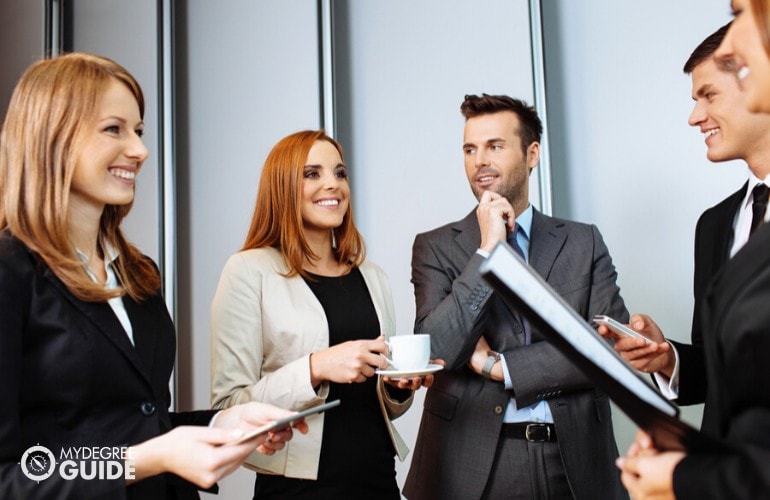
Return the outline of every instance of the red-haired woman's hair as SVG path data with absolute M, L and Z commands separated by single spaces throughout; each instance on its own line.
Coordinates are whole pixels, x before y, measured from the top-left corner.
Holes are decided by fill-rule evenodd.
M 764 48 L 770 58 L 770 2 L 767 0 L 750 0 L 750 7 L 754 16 Z
M 319 258 L 312 251 L 304 235 L 301 207 L 303 173 L 310 150 L 316 141 L 327 141 L 335 147 L 344 161 L 344 155 L 341 145 L 322 130 L 316 131 L 308 130 L 292 134 L 279 141 L 267 156 L 261 175 L 254 212 L 243 250 L 265 247 L 273 247 L 279 249 L 289 270 L 288 277 L 299 275 L 308 278 L 308 273 L 302 269 L 305 259 L 312 260 Z M 333 230 L 337 243 L 335 252 L 338 262 L 358 266 L 362 263 L 365 257 L 365 249 L 363 240 L 354 223 L 351 204 L 349 204 L 341 225 Z

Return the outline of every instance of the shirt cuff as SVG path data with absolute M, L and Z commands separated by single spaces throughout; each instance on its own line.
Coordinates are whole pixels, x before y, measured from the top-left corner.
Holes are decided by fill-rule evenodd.
M 677 351 L 673 344 L 669 342 L 669 344 L 675 355 L 675 366 L 672 372 L 672 375 L 670 379 L 663 374 L 657 372 L 653 374 L 653 376 L 658 386 L 659 390 L 667 399 L 672 400 L 678 399 L 679 395 L 679 379 L 680 367 L 679 356 Z
M 489 257 L 490 253 L 480 248 L 476 250 L 476 253 L 486 259 L 487 258 Z
M 501 353 L 499 361 L 501 362 L 501 367 L 503 371 L 504 379 L 504 386 L 506 390 L 512 390 L 513 388 L 512 381 L 507 366 L 505 359 Z
M 209 428 L 213 428 L 215 425 L 215 421 L 222 411 L 223 410 L 220 410 L 213 415 L 208 425 Z

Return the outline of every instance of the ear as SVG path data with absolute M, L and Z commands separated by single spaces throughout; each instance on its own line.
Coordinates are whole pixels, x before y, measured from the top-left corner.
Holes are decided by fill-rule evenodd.
M 537 165 L 539 161 L 540 153 L 540 142 L 533 142 L 528 146 L 527 150 L 526 163 L 530 171 L 531 172 Z

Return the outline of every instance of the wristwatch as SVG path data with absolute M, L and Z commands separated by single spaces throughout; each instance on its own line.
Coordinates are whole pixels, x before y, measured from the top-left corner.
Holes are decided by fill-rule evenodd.
M 489 379 L 491 371 L 494 365 L 500 358 L 500 354 L 496 352 L 492 351 L 488 351 L 488 356 L 486 360 L 482 369 L 481 374 L 484 378 Z

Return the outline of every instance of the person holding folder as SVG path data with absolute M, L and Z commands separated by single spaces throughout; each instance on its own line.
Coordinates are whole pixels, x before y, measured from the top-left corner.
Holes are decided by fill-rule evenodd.
M 641 333 L 656 342 L 649 344 L 626 338 L 617 338 L 614 347 L 635 369 L 652 374 L 661 392 L 681 406 L 705 402 L 707 383 L 701 321 L 701 299 L 708 284 L 726 262 L 747 243 L 755 223 L 753 212 L 753 191 L 765 189 L 763 181 L 770 172 L 770 114 L 752 113 L 746 108 L 744 94 L 731 68 L 719 63 L 713 56 L 727 32 L 729 23 L 706 38 L 693 52 L 684 66 L 684 71 L 692 76 L 692 93 L 695 104 L 688 122 L 706 135 L 707 157 L 714 162 L 742 159 L 748 165 L 747 180 L 742 187 L 719 203 L 705 211 L 699 218 L 695 231 L 694 294 L 695 303 L 690 345 L 663 338 L 663 332 L 649 315 L 634 314 L 630 323 Z M 604 327 L 599 332 L 610 337 L 616 336 Z
M 770 377 L 770 310 L 767 306 L 770 295 L 770 225 L 764 223 L 762 209 L 758 208 L 759 223 L 750 239 L 723 267 L 710 283 L 701 300 L 703 343 L 708 381 L 706 405 L 702 431 L 718 440 L 722 447 L 696 453 L 658 450 L 646 434 L 640 433 L 626 456 L 618 460 L 623 482 L 634 499 L 672 498 L 687 499 L 743 499 L 766 498 L 770 496 L 770 387 L 766 382 Z M 732 5 L 735 18 L 715 56 L 733 66 L 744 90 L 748 110 L 770 114 L 770 33 L 767 22 L 770 17 L 770 5 L 764 0 L 733 0 Z

